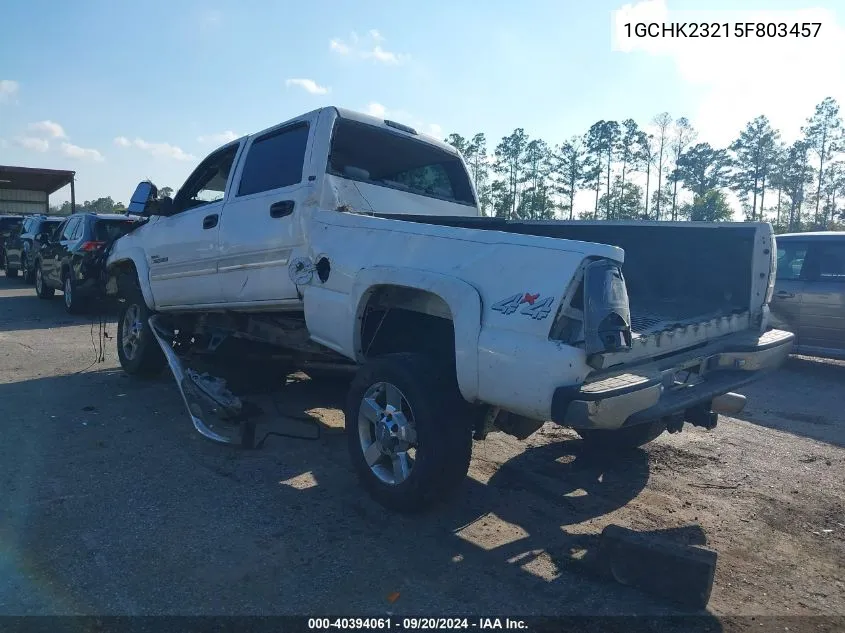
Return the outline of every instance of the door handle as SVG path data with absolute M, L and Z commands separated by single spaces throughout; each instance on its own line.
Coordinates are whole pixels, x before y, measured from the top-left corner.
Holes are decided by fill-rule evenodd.
M 789 298 L 794 298 L 796 294 L 785 291 L 778 291 L 775 296 L 778 298 L 784 299 Z
M 275 203 L 270 206 L 270 216 L 273 218 L 280 218 L 292 214 L 294 209 L 294 201 L 290 200 L 284 200 Z
M 209 229 L 213 228 L 217 226 L 219 217 L 218 214 L 213 214 L 206 216 L 203 220 L 203 229 Z

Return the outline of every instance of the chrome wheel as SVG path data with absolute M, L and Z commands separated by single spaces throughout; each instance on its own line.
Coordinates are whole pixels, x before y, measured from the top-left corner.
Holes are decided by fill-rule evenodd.
M 122 331 L 121 344 L 123 353 L 127 360 L 133 360 L 138 351 L 140 344 L 141 334 L 143 327 L 140 308 L 137 304 L 132 304 L 127 308 L 122 321 Z
M 417 436 L 414 417 L 409 403 L 404 395 L 395 385 L 385 382 L 378 382 L 369 387 L 361 400 L 358 417 L 358 436 L 365 460 L 370 469 L 382 482 L 392 485 L 401 484 L 411 475 L 416 458 L 416 450 Z
M 63 293 L 64 297 L 64 302 L 67 308 L 70 309 L 73 303 L 72 290 L 72 284 L 71 279 L 69 276 L 65 278 Z

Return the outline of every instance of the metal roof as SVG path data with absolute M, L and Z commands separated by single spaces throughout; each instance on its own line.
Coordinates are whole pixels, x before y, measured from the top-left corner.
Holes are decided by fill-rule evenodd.
M 75 175 L 74 171 L 8 166 L 0 165 L 0 189 L 9 189 L 45 192 L 49 195 L 71 183 Z

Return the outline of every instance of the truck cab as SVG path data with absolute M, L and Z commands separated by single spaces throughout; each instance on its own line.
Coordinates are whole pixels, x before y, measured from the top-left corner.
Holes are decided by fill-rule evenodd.
M 303 228 L 308 216 L 298 212 L 316 208 L 365 213 L 401 213 L 432 216 L 479 216 L 475 192 L 462 158 L 453 147 L 401 124 L 328 106 L 223 146 L 203 160 L 170 201 L 159 201 L 154 210 L 146 209 L 152 220 L 132 237 L 145 254 L 139 260 L 150 283 L 144 297 L 158 309 L 204 308 L 225 304 L 230 310 L 264 301 L 269 309 L 290 309 L 301 305 L 293 282 L 288 279 L 287 268 L 293 254 L 305 246 Z M 129 212 L 144 213 L 149 194 L 131 202 Z

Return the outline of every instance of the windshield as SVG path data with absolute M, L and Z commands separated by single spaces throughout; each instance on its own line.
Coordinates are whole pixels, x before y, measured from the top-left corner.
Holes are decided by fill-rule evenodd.
M 475 205 L 475 199 L 467 172 L 459 158 L 423 141 L 368 125 L 343 119 L 338 119 L 333 134 L 328 169 L 329 174 L 359 181 L 468 205 Z
M 62 219 L 43 220 L 38 228 L 38 232 L 51 232 L 62 223 Z
M 21 224 L 24 218 L 10 218 L 0 218 L 0 232 L 6 233 L 11 231 L 15 227 Z
M 94 230 L 94 240 L 108 242 L 115 240 L 129 232 L 129 231 L 136 222 L 132 220 L 99 220 L 95 223 Z

